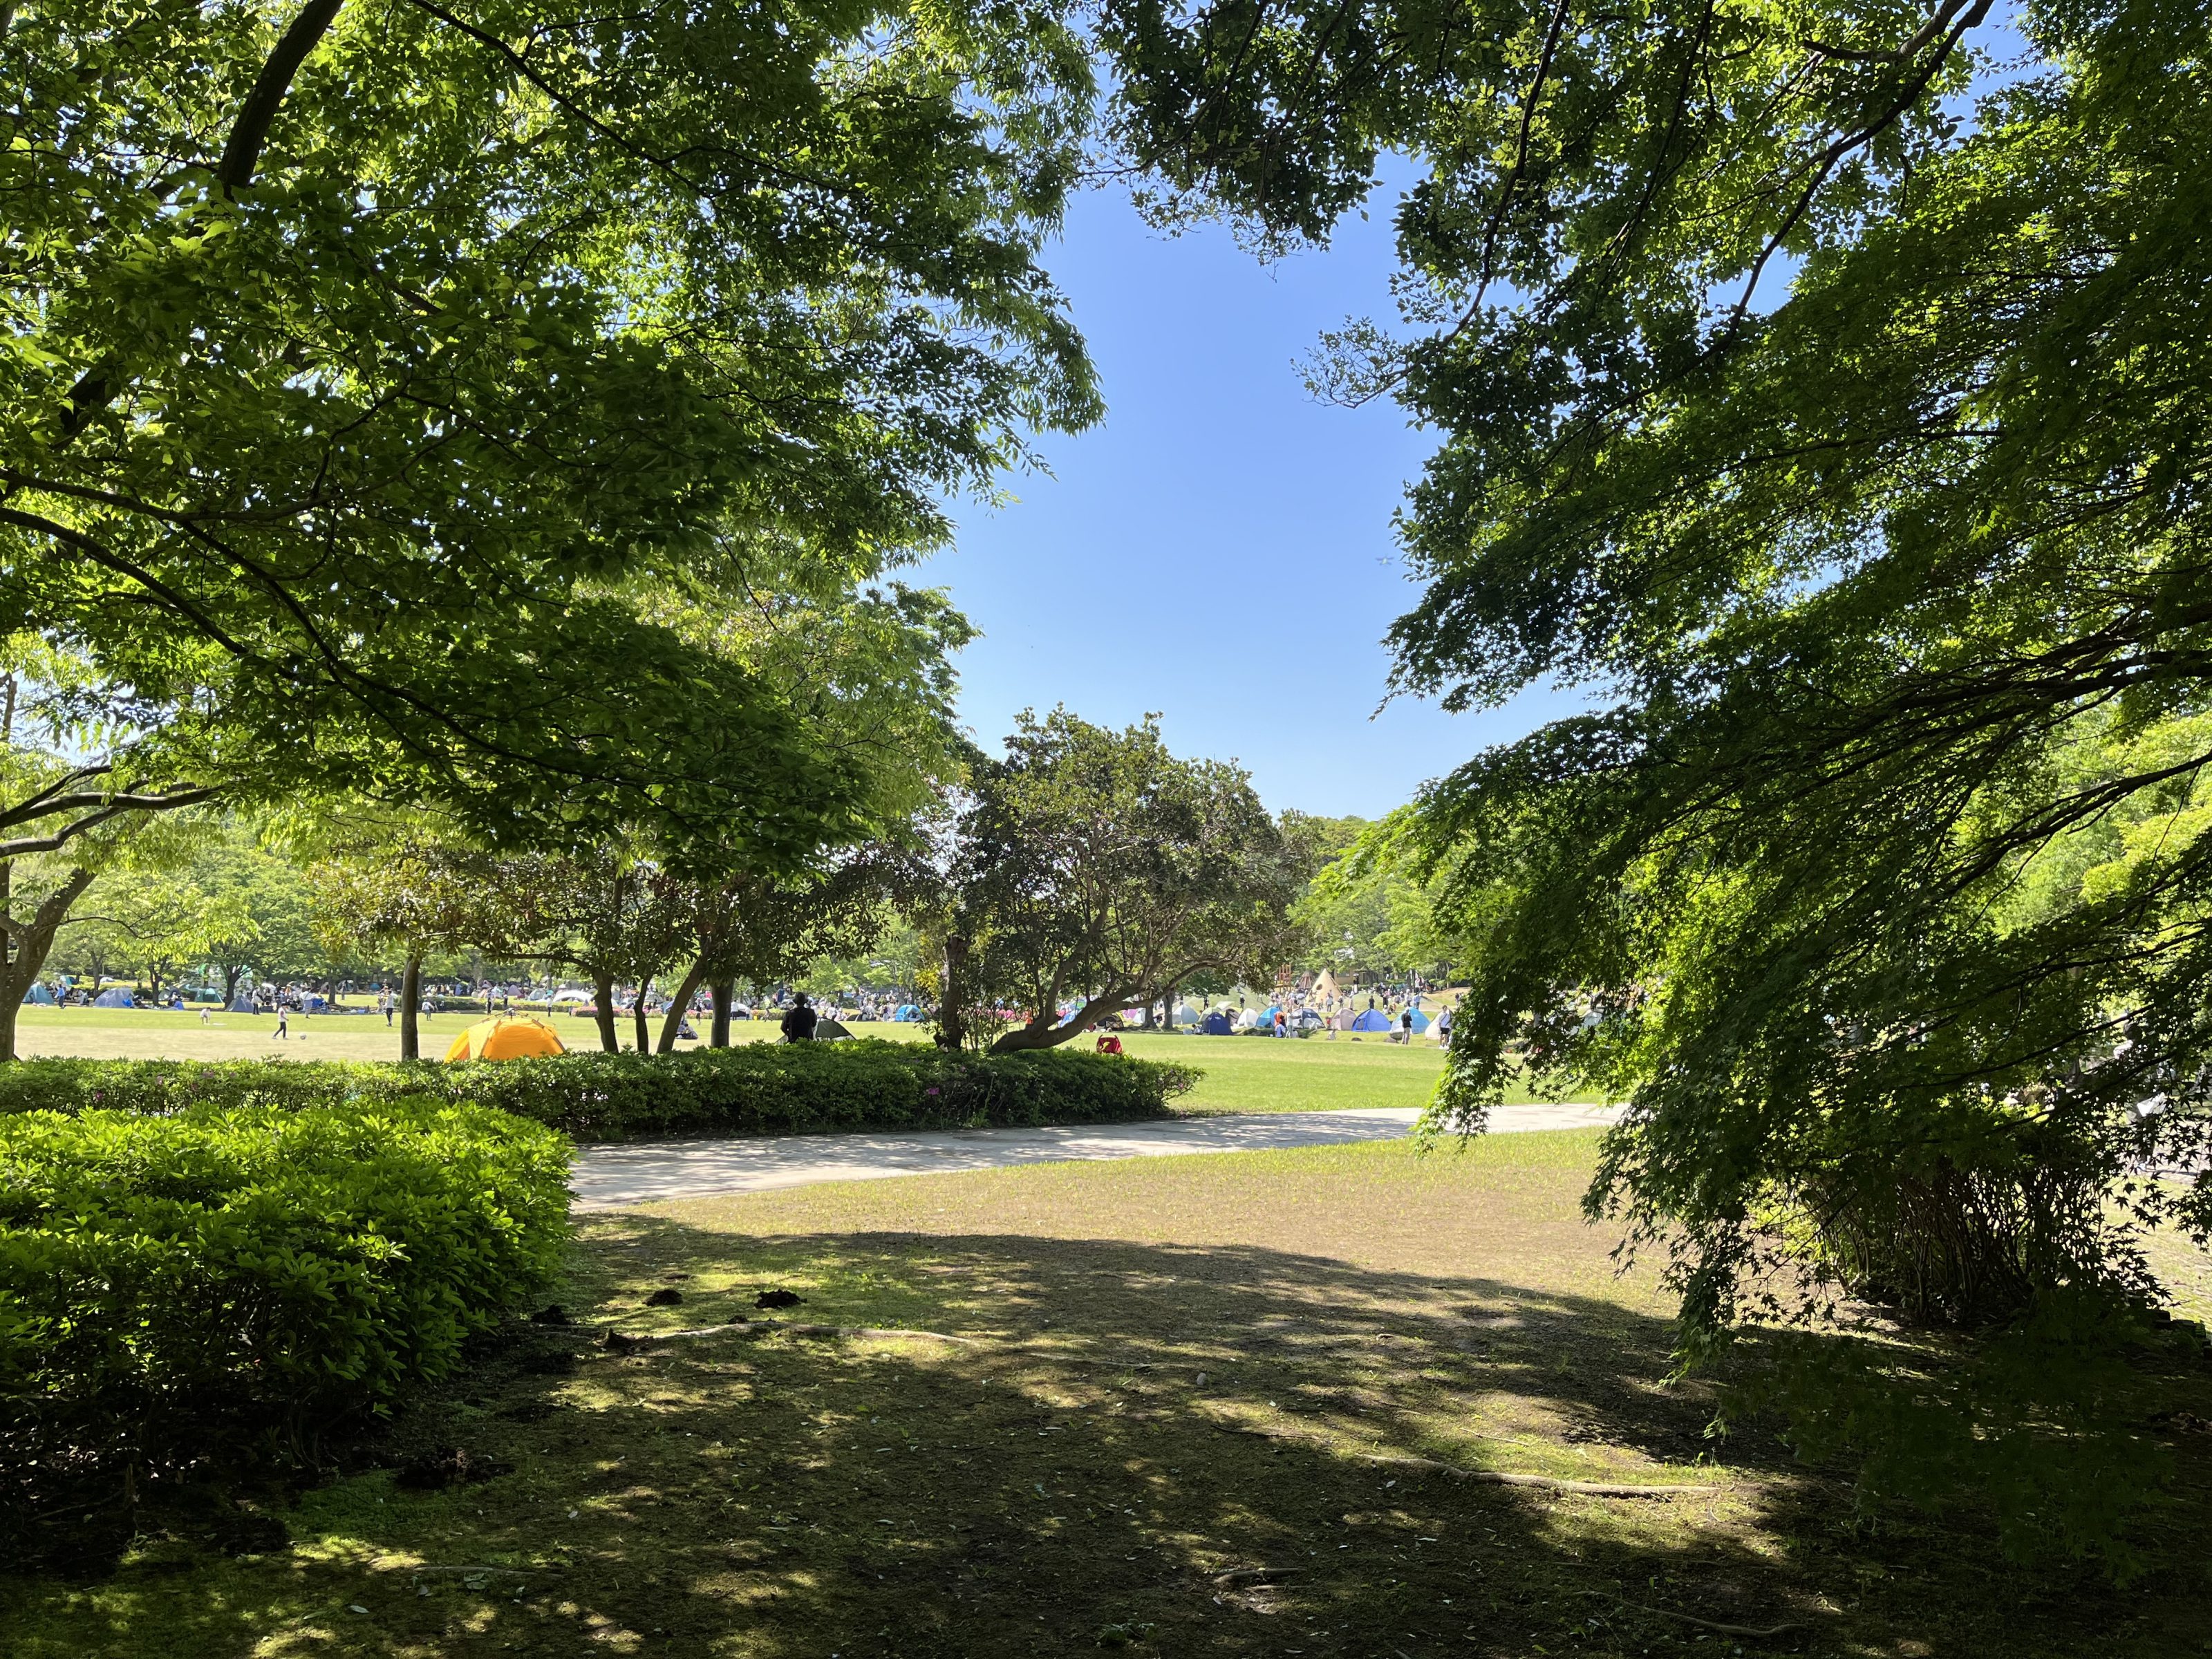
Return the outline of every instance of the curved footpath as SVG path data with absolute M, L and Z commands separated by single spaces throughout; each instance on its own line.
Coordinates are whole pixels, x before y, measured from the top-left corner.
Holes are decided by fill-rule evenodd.
M 1128 1124 L 927 1132 L 895 1135 L 860 1133 L 629 1143 L 582 1148 L 570 1177 L 577 1210 L 611 1209 L 662 1200 L 841 1181 L 878 1179 L 1042 1163 L 1226 1152 L 1342 1144 L 1403 1137 L 1420 1115 L 1412 1108 L 1216 1115 Z M 1491 1115 L 1493 1133 L 1609 1125 L 1620 1110 L 1587 1104 L 1502 1106 Z

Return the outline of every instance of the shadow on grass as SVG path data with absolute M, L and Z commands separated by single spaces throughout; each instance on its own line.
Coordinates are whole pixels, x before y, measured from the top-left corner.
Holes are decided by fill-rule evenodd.
M 580 1330 L 531 1330 L 398 1429 L 393 1456 L 453 1443 L 514 1468 L 486 1483 L 416 1494 L 374 1473 L 311 1493 L 291 1517 L 291 1552 L 232 1560 L 155 1549 L 96 1586 L 24 1585 L 1 1607 L 21 1655 L 648 1653 L 799 1659 L 1064 1654 L 1392 1656 L 1773 1652 L 1997 1655 L 2187 1652 L 2190 1583 L 2140 1587 L 2124 1601 L 2087 1580 L 2008 1582 L 1983 1536 L 1926 1528 L 1854 1531 L 1838 1493 L 1806 1481 L 1769 1440 L 1707 1443 L 1699 1392 L 1665 1386 L 1671 1327 L 1620 1304 L 1471 1277 L 1378 1272 L 1280 1249 L 884 1233 L 757 1239 L 643 1214 L 595 1218 L 579 1288 L 624 1330 L 669 1330 L 751 1316 L 754 1291 L 790 1285 L 807 1298 L 792 1318 L 939 1331 L 967 1342 L 721 1333 L 615 1355 Z M 1375 1456 L 1608 1482 L 1709 1486 L 1697 1496 L 1634 1501 L 1483 1484 Z M 645 1295 L 680 1287 L 683 1307 L 644 1310 Z

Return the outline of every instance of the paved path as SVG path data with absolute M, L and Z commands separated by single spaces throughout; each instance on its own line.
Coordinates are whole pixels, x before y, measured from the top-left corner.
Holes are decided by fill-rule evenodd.
M 577 1154 L 571 1181 L 579 1210 L 617 1208 L 665 1199 L 768 1189 L 834 1181 L 866 1180 L 1041 1163 L 1249 1151 L 1395 1139 L 1405 1135 L 1419 1114 L 1410 1108 L 1300 1113 L 1240 1114 L 1118 1125 L 925 1132 L 898 1135 L 850 1133 L 677 1140 L 587 1147 Z M 1614 1121 L 1618 1109 L 1578 1104 L 1499 1107 L 1491 1119 L 1495 1133 L 1581 1127 Z

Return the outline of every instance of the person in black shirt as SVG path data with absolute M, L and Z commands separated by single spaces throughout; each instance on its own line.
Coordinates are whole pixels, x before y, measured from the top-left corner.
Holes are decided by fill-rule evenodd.
M 793 1007 L 786 1012 L 781 1023 L 781 1033 L 786 1042 L 808 1041 L 813 1038 L 817 1018 L 803 993 L 795 997 Z

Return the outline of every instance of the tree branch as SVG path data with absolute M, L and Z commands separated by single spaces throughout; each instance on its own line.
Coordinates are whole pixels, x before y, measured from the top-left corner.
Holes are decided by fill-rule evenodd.
M 270 125 L 300 66 L 330 28 L 343 0 L 309 0 L 268 58 L 240 109 L 216 169 L 216 182 L 226 198 L 250 185 Z

